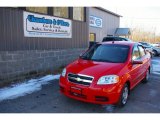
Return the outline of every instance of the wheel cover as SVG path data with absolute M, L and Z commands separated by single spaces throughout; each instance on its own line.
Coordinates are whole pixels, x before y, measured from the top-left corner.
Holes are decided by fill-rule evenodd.
M 155 55 L 155 51 L 153 51 L 153 55 Z
M 147 70 L 146 79 L 147 81 L 149 78 L 149 70 Z
M 122 96 L 122 103 L 125 104 L 126 104 L 128 97 L 128 87 L 126 86 L 123 91 Z
M 153 52 L 154 56 L 157 55 L 157 51 L 154 50 Z

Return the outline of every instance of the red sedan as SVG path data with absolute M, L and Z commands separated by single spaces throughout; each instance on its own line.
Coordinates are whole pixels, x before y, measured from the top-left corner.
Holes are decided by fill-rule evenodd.
M 147 82 L 149 77 L 150 69 L 150 54 L 147 53 L 142 46 L 137 43 L 133 42 L 128 42 L 120 41 L 118 42 L 109 42 L 99 43 L 95 45 L 89 49 L 84 53 L 75 61 L 64 68 L 60 77 L 59 86 L 60 84 L 60 91 L 65 95 L 71 98 L 87 102 L 99 104 L 117 104 L 123 107 L 127 102 L 130 91 L 132 89 L 139 83 L 142 81 Z

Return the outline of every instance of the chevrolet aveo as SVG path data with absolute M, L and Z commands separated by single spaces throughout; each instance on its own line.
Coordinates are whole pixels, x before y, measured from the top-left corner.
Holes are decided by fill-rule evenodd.
M 127 102 L 128 97 L 130 90 L 134 88 L 137 84 L 143 81 L 144 83 L 148 81 L 150 70 L 150 54 L 148 54 L 140 44 L 133 42 L 128 42 L 119 41 L 115 42 L 109 42 L 99 43 L 93 46 L 84 53 L 80 55 L 80 56 L 77 60 L 70 64 L 65 68 L 64 68 L 60 77 L 59 86 L 60 84 L 60 91 L 65 95 L 71 98 L 87 102 L 99 104 L 117 104 L 120 106 L 124 106 Z

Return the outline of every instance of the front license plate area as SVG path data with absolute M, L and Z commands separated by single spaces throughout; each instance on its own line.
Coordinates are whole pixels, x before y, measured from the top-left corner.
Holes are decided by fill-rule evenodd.
M 71 87 L 70 91 L 72 91 L 70 92 L 76 95 L 77 94 L 81 95 L 82 93 L 82 89 L 80 88 L 75 87 Z

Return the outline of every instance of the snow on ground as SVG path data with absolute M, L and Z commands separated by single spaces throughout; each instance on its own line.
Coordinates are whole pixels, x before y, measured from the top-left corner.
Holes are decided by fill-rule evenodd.
M 156 74 L 160 74 L 160 61 L 158 60 L 152 60 L 152 62 L 150 63 L 152 63 L 151 67 L 152 73 Z
M 47 75 L 43 77 L 38 79 L 32 79 L 26 82 L 18 84 L 12 85 L 9 87 L 7 87 L 0 89 L 0 101 L 2 101 L 8 99 L 13 99 L 17 98 L 21 96 L 25 96 L 26 94 L 30 94 L 36 91 L 41 90 L 42 86 L 42 85 L 49 84 L 50 81 L 54 80 L 59 79 L 60 75 Z

